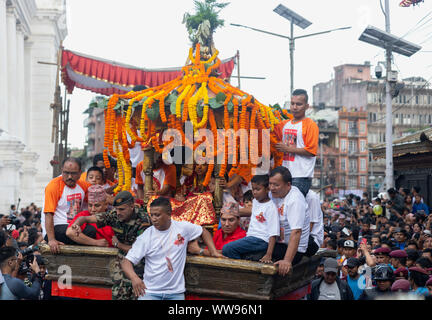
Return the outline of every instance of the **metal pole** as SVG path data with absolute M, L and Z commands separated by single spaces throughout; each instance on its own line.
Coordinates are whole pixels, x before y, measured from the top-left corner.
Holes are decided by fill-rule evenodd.
M 290 42 L 290 83 L 291 81 L 290 88 L 290 97 L 294 89 L 294 52 L 295 48 L 294 29 L 294 24 L 292 20 L 291 22 L 291 39 L 289 40 Z
M 391 44 L 389 44 L 386 50 L 386 78 L 387 76 L 386 83 L 386 188 L 388 189 L 394 187 L 393 157 L 393 153 L 392 146 L 393 140 L 392 133 L 393 135 L 392 112 L 392 103 L 391 90 L 390 86 L 389 77 L 391 70 L 391 63 L 392 51 Z M 385 12 L 386 32 L 390 34 L 390 15 L 389 0 L 385 0 Z
M 237 65 L 238 81 L 238 89 L 241 89 L 241 85 L 240 80 L 241 76 L 240 75 L 240 58 L 239 49 L 237 52 Z

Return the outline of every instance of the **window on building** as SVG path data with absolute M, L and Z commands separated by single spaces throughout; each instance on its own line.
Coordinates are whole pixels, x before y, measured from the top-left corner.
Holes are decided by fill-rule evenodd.
M 357 189 L 357 178 L 355 177 L 349 177 L 349 188 L 353 190 L 353 189 Z
M 349 151 L 350 153 L 354 153 L 357 152 L 357 141 L 353 140 L 349 140 Z
M 366 152 L 367 145 L 367 141 L 365 140 L 360 140 L 360 152 Z
M 365 158 L 361 158 L 360 161 L 360 170 L 362 171 L 366 171 L 367 163 Z
M 341 158 L 340 162 L 341 164 L 341 170 L 344 171 L 346 170 L 346 160 L 345 158 Z
M 419 102 L 419 97 L 417 94 L 415 97 L 415 104 L 417 104 L 418 106 Z
M 367 185 L 366 180 L 367 182 L 366 176 L 361 176 L 360 179 L 360 187 L 362 188 L 366 188 Z
M 341 176 L 340 179 L 340 184 L 342 188 L 345 188 L 345 182 L 346 184 L 345 177 L 346 176 Z
M 341 139 L 341 152 L 346 152 L 346 139 Z
M 346 121 L 342 120 L 340 122 L 341 129 L 341 133 L 346 133 Z
M 357 159 L 350 159 L 349 162 L 349 170 L 352 171 L 356 171 L 357 169 Z

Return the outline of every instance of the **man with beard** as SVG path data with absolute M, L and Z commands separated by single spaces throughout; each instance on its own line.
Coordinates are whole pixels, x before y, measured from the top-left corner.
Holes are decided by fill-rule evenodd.
M 347 282 L 353 294 L 355 300 L 358 300 L 366 286 L 366 280 L 364 276 L 358 273 L 358 269 L 361 264 L 360 260 L 356 258 L 349 258 L 346 265 L 348 273 L 347 278 Z
M 341 281 L 337 275 L 338 269 L 338 264 L 335 258 L 327 258 L 324 263 L 324 275 L 322 278 L 314 280 L 311 285 L 311 292 L 306 299 L 311 300 L 354 300 L 353 294 L 350 288 L 345 281 Z
M 90 185 L 86 182 L 79 180 L 81 172 L 81 163 L 79 159 L 73 158 L 69 158 L 64 160 L 62 167 L 62 173 L 60 177 L 55 178 L 49 183 L 45 189 L 45 196 L 44 207 L 41 222 L 43 229 L 43 233 L 52 253 L 56 255 L 59 251 L 59 245 L 68 244 L 74 244 L 74 242 L 66 236 L 66 231 L 68 227 L 68 222 L 72 221 L 76 214 L 82 211 L 83 202 L 86 198 L 87 189 Z

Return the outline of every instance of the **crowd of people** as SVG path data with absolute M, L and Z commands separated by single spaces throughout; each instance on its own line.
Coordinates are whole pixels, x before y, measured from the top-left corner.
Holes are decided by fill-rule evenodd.
M 392 189 L 371 200 L 366 192 L 361 197 L 350 194 L 344 199 L 320 199 L 320 195 L 310 189 L 317 155 L 319 128 L 313 121 L 305 116 L 308 106 L 308 96 L 305 90 L 295 90 L 291 100 L 291 111 L 293 118 L 277 125 L 274 130 L 279 141 L 275 148 L 284 154 L 282 165 L 265 174 L 251 175 L 251 167 L 239 165 L 234 176 L 214 177 L 205 183 L 208 164 L 180 165 L 169 162 L 162 154 L 155 152 L 153 175 L 153 191 L 145 191 L 146 180 L 149 176 L 142 161 L 135 157 L 133 186 L 131 192 L 117 190 L 116 162 L 110 158 L 107 162 L 101 154 L 94 157 L 92 167 L 83 173 L 80 159 L 68 158 L 62 163 L 62 174 L 51 181 L 46 188 L 43 208 L 38 208 L 33 204 L 18 213 L 16 206 L 11 206 L 11 212 L 0 219 L 0 299 L 50 299 L 50 282 L 45 280 L 46 273 L 45 262 L 38 251 L 38 245 L 46 243 L 53 254 L 59 254 L 63 245 L 81 245 L 118 248 L 118 256 L 111 268 L 112 280 L 112 299 L 117 300 L 180 300 L 185 298 L 185 282 L 183 274 L 187 253 L 222 258 L 253 260 L 277 266 L 279 276 L 287 276 L 304 257 L 312 257 L 320 248 L 337 251 L 337 257 L 320 261 L 308 300 L 348 300 L 373 299 L 380 295 L 403 291 L 418 297 L 427 297 L 431 294 L 432 249 L 431 216 L 418 187 L 396 190 Z M 220 220 L 216 221 L 214 201 L 217 184 L 224 189 Z M 213 235 L 205 227 L 215 224 Z

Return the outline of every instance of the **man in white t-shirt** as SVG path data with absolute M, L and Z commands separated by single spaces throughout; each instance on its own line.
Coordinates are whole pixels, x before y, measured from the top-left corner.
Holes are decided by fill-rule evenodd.
M 290 170 L 292 177 L 292 184 L 300 189 L 304 196 L 306 196 L 311 186 L 317 154 L 319 134 L 319 129 L 316 123 L 311 119 L 306 117 L 306 111 L 309 107 L 307 90 L 299 89 L 292 93 L 290 109 L 294 119 L 287 120 L 280 123 L 276 126 L 274 131 L 280 142 L 275 146 L 277 150 L 284 153 L 283 166 Z
M 311 190 L 310 189 L 306 196 L 306 200 L 308 207 L 307 209 L 309 213 L 310 219 L 310 238 L 315 242 L 316 246 L 312 243 L 309 243 L 308 249 L 306 255 L 311 256 L 315 254 L 322 245 L 324 240 L 324 234 L 323 215 L 320 203 L 320 199 L 318 194 Z
M 76 214 L 82 211 L 83 202 L 86 201 L 86 194 L 90 183 L 80 180 L 81 170 L 81 163 L 79 159 L 73 158 L 64 159 L 62 166 L 62 175 L 51 180 L 45 189 L 45 196 L 43 212 L 41 220 L 41 224 L 43 228 L 43 235 L 48 243 L 53 254 L 59 253 L 59 245 L 68 244 L 76 244 L 66 236 L 66 231 L 68 227 L 68 223 L 73 220 Z
M 188 222 L 171 220 L 171 213 L 172 209 L 168 198 L 160 197 L 153 201 L 150 206 L 150 210 L 151 220 L 153 225 L 137 238 L 121 264 L 122 269 L 124 273 L 132 282 L 134 294 L 141 300 L 184 300 L 185 285 L 184 274 L 188 243 L 193 240 L 201 236 L 212 257 L 223 257 L 216 249 L 210 233 L 202 227 Z M 139 279 L 132 266 L 138 263 L 145 257 L 144 280 Z
M 289 273 L 293 265 L 299 263 L 306 252 L 308 247 L 310 230 L 310 218 L 307 211 L 307 205 L 304 197 L 300 190 L 296 187 L 291 185 L 292 177 L 289 170 L 285 167 L 277 167 L 271 171 L 270 176 L 269 183 L 272 198 L 277 206 L 279 215 L 281 232 L 280 233 L 280 241 L 276 244 L 273 256 L 277 262 L 274 264 L 279 266 L 279 274 L 283 276 Z

